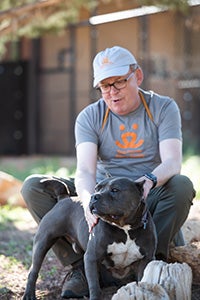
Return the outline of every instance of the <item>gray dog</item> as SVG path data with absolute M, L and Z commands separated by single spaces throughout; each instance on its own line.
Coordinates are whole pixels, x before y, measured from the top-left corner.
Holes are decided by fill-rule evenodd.
M 48 188 L 53 189 L 59 200 L 52 210 L 45 215 L 41 221 L 34 239 L 32 265 L 29 274 L 26 289 L 22 300 L 36 300 L 35 287 L 38 274 L 45 256 L 47 252 L 59 237 L 65 237 L 72 245 L 73 249 L 77 252 L 83 251 L 84 255 L 85 274 L 87 279 L 89 290 L 90 300 L 97 300 L 101 299 L 101 285 L 104 286 L 114 285 L 119 287 L 131 281 L 140 280 L 147 264 L 154 259 L 157 241 L 154 223 L 142 197 L 143 193 L 143 186 L 144 182 L 137 183 L 127 178 L 119 177 L 121 178 L 109 178 L 104 180 L 97 185 L 94 193 L 91 198 L 90 205 L 90 209 L 92 213 L 99 217 L 99 222 L 93 229 L 89 238 L 88 227 L 84 215 L 83 209 L 79 200 L 69 197 L 67 187 L 61 182 L 54 180 L 46 180 L 42 183 Z

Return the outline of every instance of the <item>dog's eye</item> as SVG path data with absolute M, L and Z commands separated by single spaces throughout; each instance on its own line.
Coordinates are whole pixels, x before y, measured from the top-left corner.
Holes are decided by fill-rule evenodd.
M 102 187 L 103 186 L 99 184 L 95 186 L 95 192 L 101 191 L 100 190 Z
M 116 188 L 112 188 L 111 191 L 112 193 L 116 193 L 120 190 Z
M 95 187 L 95 192 L 99 192 L 101 189 L 101 187 L 97 187 L 96 189 Z

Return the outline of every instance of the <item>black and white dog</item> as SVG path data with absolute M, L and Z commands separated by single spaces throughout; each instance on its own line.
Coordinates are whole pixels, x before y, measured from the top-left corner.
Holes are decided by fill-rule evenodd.
M 149 262 L 154 259 L 157 241 L 155 227 L 151 216 L 143 199 L 143 186 L 144 182 L 137 183 L 130 179 L 122 177 L 105 179 L 96 186 L 95 193 L 91 196 L 90 207 L 91 212 L 99 218 L 98 224 L 93 229 L 91 234 L 88 233 L 88 228 L 81 203 L 77 198 L 70 198 L 68 194 L 67 187 L 61 182 L 54 180 L 47 180 L 42 183 L 54 190 L 56 195 L 62 195 L 62 199 L 44 216 L 40 223 L 34 240 L 32 266 L 29 273 L 26 289 L 22 300 L 36 300 L 35 291 L 36 280 L 44 258 L 47 252 L 59 237 L 65 237 L 72 245 L 74 250 L 84 252 L 84 258 L 85 274 L 87 279 L 89 290 L 90 300 L 97 300 L 101 299 L 101 288 L 99 276 L 101 275 L 102 281 L 109 286 L 115 284 L 119 287 L 132 281 L 139 281 L 142 277 L 144 269 Z

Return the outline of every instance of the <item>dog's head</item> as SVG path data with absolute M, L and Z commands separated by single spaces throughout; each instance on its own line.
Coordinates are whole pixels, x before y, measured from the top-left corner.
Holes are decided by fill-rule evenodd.
M 90 203 L 90 208 L 91 212 L 103 220 L 119 227 L 124 227 L 125 225 L 129 225 L 134 222 L 133 219 L 137 212 L 142 202 L 143 194 L 143 186 L 144 182 L 135 182 L 129 178 L 121 177 L 115 178 L 109 178 L 102 181 L 96 186 L 95 191 L 91 198 Z M 142 208 L 144 210 L 144 204 Z

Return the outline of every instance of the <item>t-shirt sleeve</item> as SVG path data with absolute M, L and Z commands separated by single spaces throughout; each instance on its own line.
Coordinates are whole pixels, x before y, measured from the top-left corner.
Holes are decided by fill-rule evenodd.
M 95 125 L 95 117 L 92 109 L 90 106 L 80 112 L 76 120 L 75 125 L 75 142 L 76 146 L 81 143 L 86 142 L 91 142 L 97 144 L 98 144 L 98 140 L 97 127 L 96 129 L 97 125 L 96 123 Z M 98 120 L 96 120 L 96 122 L 97 124 Z
M 175 101 L 171 99 L 171 101 L 167 101 L 160 111 L 160 114 L 158 122 L 158 133 L 159 141 L 166 140 L 164 139 L 178 138 L 176 139 L 182 140 L 181 120 L 180 112 L 178 106 Z

